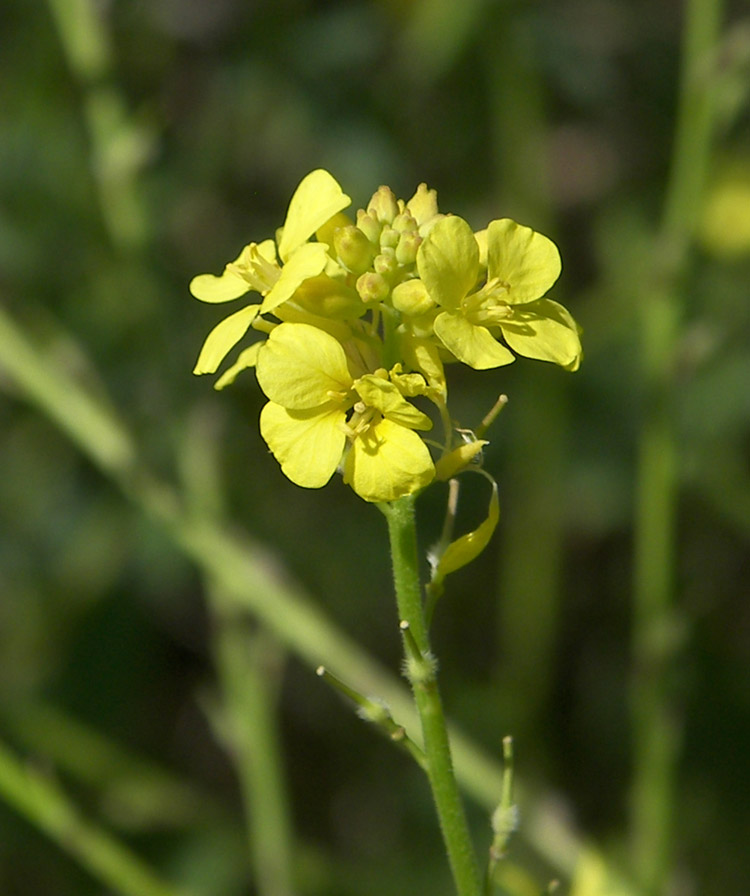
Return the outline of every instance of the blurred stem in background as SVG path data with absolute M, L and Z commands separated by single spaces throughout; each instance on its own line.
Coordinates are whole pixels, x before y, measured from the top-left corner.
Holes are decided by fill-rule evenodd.
M 633 659 L 631 694 L 634 757 L 632 788 L 631 861 L 634 876 L 644 896 L 663 894 L 670 873 L 672 834 L 681 725 L 672 686 L 681 635 L 675 600 L 675 568 L 679 456 L 674 410 L 683 282 L 688 272 L 689 253 L 700 211 L 710 156 L 714 125 L 718 46 L 723 8 L 723 0 L 687 0 L 684 18 L 679 101 L 672 163 L 662 220 L 656 241 L 651 282 L 640 293 L 641 358 L 644 409 L 639 439 L 636 491 Z
M 18 758 L 0 743 L 0 793 L 4 801 L 46 834 L 108 888 L 123 896 L 189 896 L 188 891 L 163 880 L 123 843 L 96 822 L 83 816 L 61 787 L 47 774 Z
M 91 169 L 97 187 L 102 215 L 115 248 L 122 250 L 133 249 L 145 246 L 149 233 L 147 212 L 141 198 L 138 182 L 140 172 L 151 151 L 152 138 L 144 126 L 136 122 L 128 109 L 114 78 L 114 64 L 110 38 L 106 28 L 100 6 L 91 0 L 47 0 L 68 65 L 81 90 L 85 124 L 88 132 Z
M 546 370 L 542 365 L 528 364 L 512 390 L 509 411 L 509 443 L 504 465 L 511 472 L 503 481 L 503 505 L 510 524 L 501 527 L 498 608 L 499 677 L 510 716 L 502 721 L 516 739 L 522 753 L 535 742 L 530 733 L 538 729 L 552 685 L 554 654 L 557 641 L 561 590 L 565 452 L 568 417 L 566 402 L 567 383 L 563 372 Z M 545 233 L 554 229 L 547 160 L 547 139 L 542 78 L 536 61 L 540 52 L 529 3 L 503 4 L 494 12 L 493 26 L 486 29 L 484 70 L 489 96 L 495 166 L 495 193 L 503 198 L 504 213 Z
M 252 878 L 258 896 L 292 896 L 294 863 L 293 834 L 283 768 L 283 752 L 278 726 L 278 695 L 287 654 L 274 636 L 243 613 L 221 585 L 209 578 L 206 585 L 215 666 L 218 678 L 220 705 L 213 710 L 212 719 L 218 739 L 223 743 L 234 764 L 238 777 L 245 810 L 245 827 L 253 870 Z M 198 520 L 221 521 L 224 511 L 223 489 L 219 469 L 218 447 L 223 444 L 213 415 L 197 412 L 192 415 L 181 443 L 180 469 L 190 513 Z

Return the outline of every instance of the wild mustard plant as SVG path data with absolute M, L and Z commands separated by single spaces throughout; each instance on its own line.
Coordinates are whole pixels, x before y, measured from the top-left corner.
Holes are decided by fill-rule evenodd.
M 581 362 L 578 326 L 565 308 L 547 296 L 562 270 L 559 253 L 551 239 L 509 219 L 495 220 L 477 234 L 461 217 L 439 212 L 436 192 L 422 184 L 407 202 L 382 185 L 353 219 L 343 212 L 352 202 L 329 172 L 319 169 L 305 176 L 292 197 L 283 225 L 272 239 L 248 244 L 220 275 L 200 274 L 189 284 L 193 296 L 207 303 L 233 302 L 253 292 L 256 298 L 218 323 L 206 338 L 193 372 L 215 374 L 230 353 L 254 331 L 257 335 L 214 384 L 220 390 L 252 366 L 267 401 L 260 414 L 260 431 L 286 477 L 304 488 L 322 488 L 337 472 L 362 500 L 377 504 L 387 517 L 406 669 L 421 718 L 424 748 L 411 751 L 424 758 L 458 894 L 478 896 L 482 886 L 456 786 L 428 631 L 433 608 L 446 576 L 473 560 L 487 545 L 500 516 L 494 479 L 480 469 L 485 432 L 504 403 L 504 395 L 474 431 L 455 426 L 449 410 L 446 366 L 458 362 L 480 371 L 511 364 L 519 356 L 553 362 L 572 372 Z M 451 481 L 444 533 L 429 555 L 432 574 L 424 595 L 420 584 L 413 500 L 434 481 Z M 452 539 L 458 489 L 455 477 L 467 470 L 479 470 L 491 483 L 488 517 L 476 530 Z M 441 437 L 433 438 L 433 419 L 440 422 Z M 382 717 L 389 732 L 394 724 L 386 710 Z M 512 817 L 506 794 L 502 818 Z M 498 850 L 496 842 L 489 868 L 495 868 Z M 483 888 L 492 888 L 491 872 Z

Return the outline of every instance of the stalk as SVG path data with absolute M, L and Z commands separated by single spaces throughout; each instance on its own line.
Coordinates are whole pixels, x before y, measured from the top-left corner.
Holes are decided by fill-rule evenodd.
M 404 640 L 406 664 L 422 729 L 428 776 L 457 893 L 461 896 L 480 896 L 482 890 L 479 872 L 453 767 L 449 739 L 437 680 L 435 663 L 430 652 L 429 638 L 424 616 L 418 562 L 414 497 L 408 496 L 390 504 L 379 505 L 387 518 L 397 603 Z

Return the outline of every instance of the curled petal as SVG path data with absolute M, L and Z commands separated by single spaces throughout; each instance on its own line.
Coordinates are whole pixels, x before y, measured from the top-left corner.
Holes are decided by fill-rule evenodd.
M 193 371 L 194 374 L 214 373 L 226 356 L 245 334 L 259 312 L 260 305 L 250 305 L 243 308 L 224 319 L 210 331 L 203 345 Z
M 284 266 L 278 279 L 265 298 L 262 307 L 262 314 L 270 312 L 289 299 L 302 284 L 306 280 L 321 274 L 326 266 L 328 257 L 326 244 L 318 243 L 309 243 L 300 247 Z
M 221 390 L 232 383 L 241 372 L 247 369 L 254 367 L 257 361 L 258 353 L 263 343 L 259 341 L 242 351 L 238 357 L 236 362 L 221 375 L 214 385 L 214 389 Z
M 291 199 L 279 244 L 279 256 L 285 262 L 289 259 L 291 254 L 331 218 L 351 203 L 351 198 L 344 193 L 338 183 L 331 174 L 323 169 L 317 169 L 306 176 L 300 183 Z
M 243 295 L 249 291 L 249 285 L 242 277 L 230 270 L 226 270 L 219 276 L 208 274 L 199 274 L 191 280 L 189 287 L 191 294 L 201 301 L 209 303 L 221 303 L 231 301 Z
M 366 374 L 354 382 L 354 387 L 362 400 L 367 406 L 378 410 L 381 414 L 394 422 L 411 429 L 428 430 L 432 428 L 432 422 L 428 416 L 420 411 L 405 399 L 396 385 L 375 375 Z

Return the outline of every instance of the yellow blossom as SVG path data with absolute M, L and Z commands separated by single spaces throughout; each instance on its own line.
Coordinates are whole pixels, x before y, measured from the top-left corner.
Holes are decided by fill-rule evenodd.
M 286 322 L 276 327 L 258 353 L 256 370 L 260 386 L 270 400 L 261 413 L 261 433 L 286 476 L 300 486 L 316 488 L 326 484 L 337 469 L 342 469 L 345 481 L 365 500 L 375 502 L 391 501 L 424 488 L 434 478 L 434 466 L 427 447 L 415 430 L 431 429 L 431 420 L 405 399 L 398 387 L 382 369 L 356 377 L 352 376 L 344 347 L 329 333 L 307 324 Z

